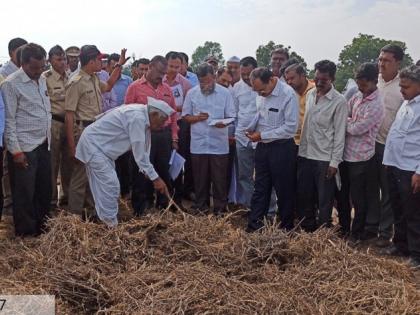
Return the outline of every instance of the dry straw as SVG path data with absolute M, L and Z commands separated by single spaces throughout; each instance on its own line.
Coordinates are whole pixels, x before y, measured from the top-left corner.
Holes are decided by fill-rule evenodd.
M 0 245 L 0 277 L 2 294 L 14 294 L 49 293 L 57 296 L 57 314 L 420 314 L 420 295 L 412 281 L 411 271 L 403 264 L 373 256 L 351 248 L 326 229 L 312 234 L 298 233 L 286 234 L 272 225 L 260 233 L 247 234 L 234 226 L 239 216 L 235 214 L 222 220 L 211 216 L 192 216 L 183 212 L 173 213 L 166 211 L 159 215 L 155 214 L 120 224 L 117 228 L 110 229 L 101 224 L 82 222 L 79 218 L 69 215 L 61 215 L 49 221 L 49 232 L 37 239 L 3 241 Z

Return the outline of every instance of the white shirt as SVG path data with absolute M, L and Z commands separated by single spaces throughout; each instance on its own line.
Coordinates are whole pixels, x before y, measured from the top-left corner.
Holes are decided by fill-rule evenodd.
M 209 121 L 217 119 L 232 118 L 236 117 L 235 109 L 232 96 L 229 90 L 220 85 L 216 84 L 214 92 L 206 96 L 202 93 L 199 84 L 189 91 L 186 96 L 182 111 L 182 116 L 193 115 L 197 115 L 200 113 L 209 113 L 209 119 L 191 124 L 191 143 L 190 148 L 192 154 L 229 154 L 228 131 L 228 127 L 220 128 L 208 125 Z
M 380 127 L 377 136 L 376 141 L 382 144 L 385 144 L 387 136 L 392 124 L 399 109 L 404 100 L 400 90 L 399 85 L 400 81 L 398 73 L 395 78 L 387 82 L 384 81 L 381 74 L 379 74 L 378 83 L 378 88 L 380 97 L 383 101 L 384 111 L 384 116 Z
M 158 175 L 152 165 L 149 158 L 150 148 L 150 124 L 147 106 L 120 106 L 107 112 L 92 124 L 85 128 L 81 136 L 76 149 L 76 158 L 85 163 L 89 162 L 94 153 L 100 152 L 110 159 L 115 161 L 117 158 L 131 149 L 139 169 L 151 180 L 157 179 Z
M 257 103 L 258 113 L 259 117 L 257 122 L 256 131 L 260 132 L 262 141 L 260 142 L 267 143 L 281 139 L 289 139 L 293 138 L 297 130 L 299 122 L 299 108 L 297 95 L 292 88 L 278 79 L 275 87 L 269 96 L 266 97 L 258 96 L 256 101 Z
M 258 95 L 252 88 L 242 80 L 236 83 L 231 91 L 234 99 L 234 103 L 237 115 L 235 138 L 242 146 L 247 147 L 250 141 L 248 137 L 245 134 L 248 127 L 251 124 L 257 113 L 256 99 Z
M 389 132 L 385 147 L 383 163 L 385 165 L 394 166 L 402 170 L 413 171 L 420 175 L 420 95 L 409 101 L 405 101 L 399 110 Z

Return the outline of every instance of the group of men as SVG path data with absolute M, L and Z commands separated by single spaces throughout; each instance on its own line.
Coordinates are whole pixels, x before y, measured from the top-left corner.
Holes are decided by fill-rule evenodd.
M 117 225 L 119 197 L 130 199 L 135 215 L 141 215 L 149 208 L 167 209 L 171 197 L 182 208 L 184 200 L 193 200 L 193 211 L 207 213 L 211 208 L 216 216 L 228 211 L 228 202 L 249 209 L 247 232 L 261 229 L 267 217 L 277 213 L 281 228 L 292 230 L 297 223 L 305 232 L 332 226 L 333 207 L 337 209 L 341 234 L 355 242 L 372 241 L 386 254 L 410 257 L 413 265 L 420 266 L 420 64 L 400 69 L 405 52 L 397 44 L 383 47 L 376 63 L 364 63 L 355 70 L 355 86 L 342 94 L 334 88 L 336 65 L 330 60 L 316 62 L 313 80 L 309 79 L 304 65 L 289 56 L 287 49 L 276 49 L 271 54 L 271 68 L 259 67 L 254 57 L 231 57 L 225 66 L 211 55 L 192 73 L 185 53 L 170 51 L 164 56 L 135 60 L 131 66 L 131 78 L 121 72 L 127 60 L 124 49 L 118 54 L 104 55 L 93 45 L 64 49 L 57 44 L 48 53 L 40 46 L 17 37 L 9 42 L 10 60 L 1 69 L 1 103 L 4 107 L 6 161 L 9 172 L 16 235 L 37 235 L 42 232 L 49 208 L 65 205 L 70 212 L 87 217 L 96 216 L 111 227 Z M 169 166 L 175 150 L 186 160 L 183 169 L 177 178 L 171 178 Z

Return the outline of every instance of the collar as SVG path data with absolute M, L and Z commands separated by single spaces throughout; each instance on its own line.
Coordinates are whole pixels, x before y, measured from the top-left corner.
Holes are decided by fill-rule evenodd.
M 177 84 L 181 84 L 181 74 L 177 73 L 177 74 L 174 79 L 172 83 L 173 84 L 169 84 L 168 80 L 167 75 L 165 75 L 162 81 L 162 82 L 167 84 L 171 86 L 173 86 Z
M 17 71 L 19 69 L 16 64 L 13 64 L 15 63 L 11 60 L 10 60 L 3 66 L 7 66 L 11 68 L 12 69 L 14 70 L 12 71 Z
M 324 95 L 324 97 L 325 97 L 329 100 L 331 101 L 334 97 L 335 93 L 335 89 L 333 85 L 332 86 L 330 90 L 329 90 L 327 94 Z
M 363 99 L 363 94 L 362 97 L 362 102 L 369 101 L 371 101 L 377 98 L 378 96 L 379 98 L 379 89 L 377 89 L 369 95 L 364 98 Z
M 385 82 L 384 78 L 383 80 L 382 74 L 379 74 L 378 81 L 379 81 L 384 85 L 389 85 L 396 82 L 399 83 L 399 71 L 396 76 L 391 80 L 387 82 Z
M 315 84 L 312 80 L 308 80 L 307 78 L 307 86 L 304 92 L 301 96 L 303 96 L 307 94 L 308 92 L 309 91 L 315 87 Z
M 60 80 L 65 80 L 67 77 L 67 72 L 64 73 L 64 75 L 61 75 L 56 71 L 52 68 L 51 69 L 53 78 L 57 81 Z
M 411 100 L 408 101 L 407 104 L 408 105 L 412 106 L 413 105 L 416 103 L 420 103 L 420 95 L 417 95 L 416 97 Z
M 18 75 L 21 77 L 21 81 L 24 83 L 30 82 L 33 81 L 26 73 L 21 67 L 18 71 Z
M 279 96 L 281 93 L 281 87 L 282 83 L 281 83 L 280 79 L 276 78 L 277 82 L 276 81 L 276 85 L 273 90 L 269 96 Z
M 164 85 L 161 83 L 158 85 L 156 89 L 149 83 L 145 77 L 144 75 L 142 78 L 138 79 L 139 84 L 146 85 L 147 85 L 154 90 L 156 90 L 160 88 L 160 87 Z
M 91 75 L 90 75 L 82 69 L 80 69 L 79 72 L 79 74 L 83 77 L 90 79 L 92 77 L 96 75 L 95 73 Z

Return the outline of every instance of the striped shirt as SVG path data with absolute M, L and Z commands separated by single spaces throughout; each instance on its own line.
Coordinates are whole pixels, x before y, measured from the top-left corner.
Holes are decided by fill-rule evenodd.
M 363 99 L 362 92 L 357 92 L 348 102 L 349 117 L 347 119 L 346 135 L 344 153 L 344 161 L 353 162 L 367 161 L 375 154 L 375 140 L 377 136 L 379 128 L 382 122 L 383 116 L 383 104 L 378 89 Z
M 7 148 L 12 154 L 20 152 L 30 152 L 43 143 L 48 139 L 48 144 L 50 143 L 51 135 L 51 107 L 48 95 L 46 81 L 45 77 L 41 76 L 37 82 L 29 78 L 22 68 L 9 76 L 1 85 L 1 91 L 4 99 L 6 111 L 5 140 Z

